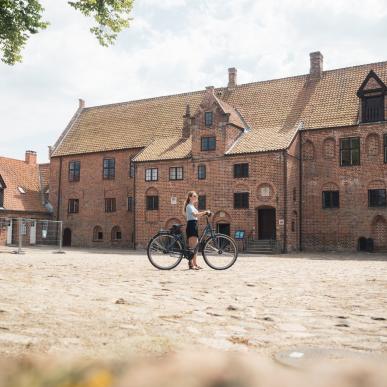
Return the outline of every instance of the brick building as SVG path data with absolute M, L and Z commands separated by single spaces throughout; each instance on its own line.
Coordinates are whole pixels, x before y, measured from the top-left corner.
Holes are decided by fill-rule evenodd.
M 26 151 L 25 156 L 25 160 L 18 160 L 4 157 L 0 157 L 0 245 L 8 244 L 9 245 L 17 243 L 18 237 L 18 218 L 37 219 L 50 219 L 52 209 L 48 201 L 49 164 L 37 164 L 37 153 L 33 151 Z M 23 227 L 35 227 L 35 231 L 23 234 L 34 235 L 36 240 L 36 224 L 31 223 Z
M 187 190 L 195 189 L 200 195 L 200 207 L 214 211 L 213 226 L 221 232 L 233 234 L 242 229 L 253 247 L 255 241 L 276 241 L 270 245 L 284 252 L 299 249 L 357 249 L 359 237 L 373 238 L 377 249 L 387 248 L 386 180 L 387 176 L 387 96 L 387 62 L 324 71 L 321 52 L 310 53 L 310 74 L 267 81 L 237 85 L 237 69 L 229 69 L 228 86 L 219 88 L 209 87 L 201 91 L 87 108 L 81 100 L 77 111 L 51 152 L 50 195 L 57 219 L 64 221 L 66 244 L 89 246 L 144 246 L 151 235 L 160 229 L 184 220 L 180 210 Z

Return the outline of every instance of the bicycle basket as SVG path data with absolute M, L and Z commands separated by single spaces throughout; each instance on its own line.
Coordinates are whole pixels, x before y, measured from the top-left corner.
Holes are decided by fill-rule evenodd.
M 170 233 L 174 235 L 181 234 L 182 232 L 181 227 L 183 226 L 179 224 L 174 224 L 170 229 Z

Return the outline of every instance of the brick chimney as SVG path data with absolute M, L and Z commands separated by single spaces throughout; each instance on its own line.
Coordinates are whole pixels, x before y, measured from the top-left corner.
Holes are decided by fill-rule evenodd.
M 233 67 L 228 69 L 228 88 L 231 89 L 235 88 L 237 85 L 237 69 Z
M 190 106 L 188 103 L 186 106 L 186 111 L 183 117 L 184 119 L 183 127 L 182 132 L 182 137 L 185 138 L 189 138 L 191 134 L 191 124 L 192 118 L 190 112 Z
M 323 71 L 323 55 L 318 51 L 310 53 L 310 78 L 313 79 L 321 79 Z
M 25 162 L 30 165 L 35 165 L 37 162 L 37 154 L 36 152 L 31 150 L 27 150 L 25 153 Z
M 79 99 L 79 109 L 83 109 L 85 106 L 85 101 L 83 99 Z

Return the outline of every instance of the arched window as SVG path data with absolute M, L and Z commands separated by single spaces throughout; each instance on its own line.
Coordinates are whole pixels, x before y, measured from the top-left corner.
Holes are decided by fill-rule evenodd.
M 307 140 L 303 146 L 303 160 L 314 160 L 315 158 L 315 149 L 313 143 L 309 140 Z
M 328 138 L 324 140 L 323 147 L 323 155 L 325 159 L 333 159 L 335 156 L 335 142 L 334 138 Z
M 103 239 L 103 232 L 101 226 L 95 226 L 93 230 L 93 241 L 102 241 Z
M 368 156 L 375 156 L 379 155 L 380 151 L 380 142 L 379 135 L 375 133 L 372 133 L 368 135 L 366 139 L 366 151 Z
M 118 241 L 122 240 L 122 234 L 121 230 L 119 226 L 114 226 L 112 229 L 111 233 L 111 237 L 112 241 Z

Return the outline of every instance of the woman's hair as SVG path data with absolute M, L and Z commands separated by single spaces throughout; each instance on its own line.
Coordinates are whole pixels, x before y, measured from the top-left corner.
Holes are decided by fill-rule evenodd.
M 186 213 L 186 208 L 189 203 L 190 203 L 190 199 L 193 195 L 198 194 L 194 191 L 189 191 L 185 200 L 184 205 L 182 210 L 184 217 Z

